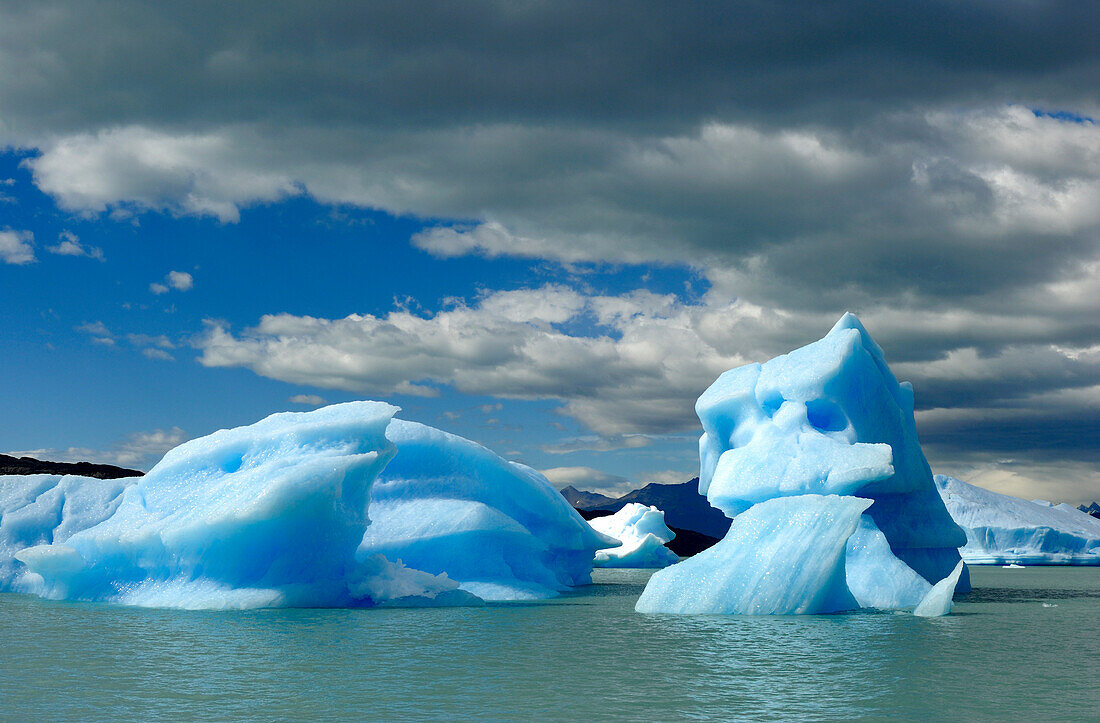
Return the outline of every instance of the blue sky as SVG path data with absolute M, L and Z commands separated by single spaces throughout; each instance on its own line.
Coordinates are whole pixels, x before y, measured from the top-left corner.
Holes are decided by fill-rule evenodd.
M 688 269 L 616 264 L 589 264 L 580 269 L 530 260 L 470 257 L 438 258 L 410 244 L 410 236 L 439 222 L 299 198 L 247 208 L 235 224 L 212 218 L 155 213 L 90 215 L 65 211 L 35 186 L 23 153 L 10 151 L 0 157 L 4 227 L 25 233 L 35 260 L 0 265 L 5 292 L 0 300 L 5 342 L 10 352 L 3 379 L 5 415 L 1 434 L 6 449 L 68 459 L 93 459 L 149 467 L 168 443 L 253 421 L 274 411 L 310 409 L 320 399 L 331 403 L 371 397 L 354 391 L 280 382 L 241 369 L 207 368 L 198 362 L 197 340 L 211 319 L 239 329 L 255 324 L 263 314 L 278 313 L 335 318 L 353 313 L 383 315 L 402 305 L 425 315 L 489 292 L 563 283 L 610 295 L 640 288 L 693 299 L 690 287 L 706 284 Z M 548 452 L 544 449 L 591 435 L 580 424 L 556 412 L 561 404 L 552 399 L 528 401 L 455 393 L 448 385 L 429 382 L 440 396 L 376 395 L 403 407 L 403 416 L 456 432 L 541 468 L 595 464 L 610 468 L 614 477 L 675 479 L 693 474 L 696 436 L 686 433 L 651 439 L 645 448 L 591 453 Z M 189 274 L 191 284 L 175 289 L 167 277 L 172 272 Z M 58 253 L 66 240 L 84 253 Z M 591 324 L 578 321 L 582 333 L 599 333 Z M 143 434 L 150 438 L 144 446 L 132 443 Z
M 1095 43 L 1096 7 L 1068 2 L 884 5 L 853 0 L 774 13 L 762 3 L 697 7 L 653 1 L 624 16 L 592 3 L 424 3 L 415 14 L 371 5 L 320 8 L 299 2 L 197 6 L 141 3 L 0 2 L 0 226 L 1 450 L 148 466 L 174 442 L 311 402 L 371 398 L 395 401 L 405 417 L 441 426 L 541 469 L 556 483 L 619 491 L 646 482 L 688 479 L 696 466 L 694 399 L 724 369 L 780 354 L 822 336 L 845 310 L 857 312 L 900 377 L 915 383 L 920 438 L 934 469 L 1007 494 L 1070 501 L 1100 499 L 1100 126 L 1100 51 Z

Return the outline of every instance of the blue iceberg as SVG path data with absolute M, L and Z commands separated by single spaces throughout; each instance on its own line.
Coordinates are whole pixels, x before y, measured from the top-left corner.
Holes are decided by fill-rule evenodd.
M 917 606 L 958 565 L 966 534 L 952 519 L 939 496 L 916 435 L 912 387 L 895 379 L 880 349 L 854 315 L 846 314 L 823 339 L 762 364 L 751 364 L 725 372 L 699 398 L 695 408 L 705 430 L 700 439 L 700 493 L 733 520 L 727 537 L 712 549 L 653 575 L 636 608 L 646 612 L 701 612 L 748 613 L 827 612 L 864 607 L 905 608 Z M 957 588 L 962 593 L 970 588 L 964 567 Z
M 371 605 L 402 598 L 441 603 L 471 598 L 447 578 L 404 568 L 381 559 L 357 559 L 355 553 L 368 522 L 366 509 L 372 482 L 396 451 L 384 434 L 396 407 L 381 403 L 365 402 L 328 407 L 314 412 L 276 414 L 250 426 L 216 432 L 173 448 L 149 473 L 125 489 L 112 515 L 60 542 L 24 548 L 14 556 L 28 568 L 27 588 L 45 597 L 185 608 L 241 608 L 275 606 L 338 606 Z
M 599 550 L 595 557 L 595 565 L 599 567 L 662 568 L 678 562 L 679 557 L 666 546 L 676 535 L 665 523 L 665 513 L 654 506 L 648 506 L 638 503 L 629 503 L 616 513 L 592 519 L 588 522 L 594 530 L 620 542 L 619 546 Z
M 479 604 L 483 601 L 549 597 L 590 579 L 594 552 L 614 542 L 592 530 L 537 471 L 505 460 L 473 442 L 423 425 L 391 419 L 397 408 L 380 402 L 351 402 L 304 413 L 278 413 L 252 425 L 218 432 L 174 448 L 144 478 L 121 480 L 0 478 L 0 585 L 54 599 L 77 599 L 159 607 L 218 608 Z
M 1065 565 L 1100 565 L 1100 520 L 1066 504 L 1055 505 L 1043 500 L 1030 501 L 989 491 L 947 476 L 936 475 L 934 479 L 938 490 L 951 515 L 965 531 L 967 541 L 960 551 L 967 564 Z

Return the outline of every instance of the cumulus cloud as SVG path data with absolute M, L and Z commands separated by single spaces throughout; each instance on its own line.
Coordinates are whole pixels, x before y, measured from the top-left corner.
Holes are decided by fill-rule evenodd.
M 95 247 L 85 246 L 81 244 L 78 237 L 72 232 L 66 230 L 59 233 L 59 243 L 55 245 L 47 247 L 46 250 L 52 254 L 68 256 L 86 257 L 104 261 L 104 256 L 101 248 Z
M 15 231 L 9 229 L 0 231 L 0 261 L 14 265 L 24 265 L 36 261 L 33 243 L 33 234 L 28 231 Z
M 623 299 L 585 296 L 567 287 L 548 286 L 538 289 L 492 292 L 469 304 L 462 303 L 425 318 L 400 309 L 383 316 L 353 315 L 339 320 L 278 314 L 263 317 L 257 326 L 237 335 L 219 323 L 212 323 L 199 343 L 202 364 L 214 367 L 246 367 L 262 375 L 299 384 L 382 394 L 435 395 L 437 385 L 449 385 L 464 393 L 516 399 L 558 399 L 564 402 L 563 411 L 595 431 L 609 435 L 678 430 L 691 423 L 693 399 L 718 373 L 746 359 L 735 353 L 723 353 L 701 338 L 698 328 L 707 313 L 723 313 L 733 322 L 746 313 L 744 305 L 735 302 L 722 309 L 692 308 L 643 291 Z M 580 336 L 563 331 L 560 325 L 586 317 L 614 331 L 604 336 Z M 623 303 L 633 306 L 633 314 L 622 314 Z
M 171 271 L 164 277 L 164 283 L 154 282 L 149 285 L 149 289 L 153 294 L 160 295 L 166 294 L 172 289 L 180 291 L 187 291 L 193 288 L 194 282 L 193 277 L 189 272 Z
M 177 271 L 170 271 L 166 278 L 169 285 L 173 288 L 180 291 L 186 291 L 193 288 L 193 278 L 190 273 Z

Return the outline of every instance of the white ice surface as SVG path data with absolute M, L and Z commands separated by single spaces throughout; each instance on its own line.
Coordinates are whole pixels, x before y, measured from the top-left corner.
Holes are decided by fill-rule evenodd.
M 993 492 L 944 475 L 936 475 L 935 480 L 940 494 L 955 520 L 966 532 L 967 542 L 960 552 L 968 564 L 1077 565 L 1100 565 L 1100 520 L 1066 504 L 1053 505 L 1045 501 L 1030 501 Z
M 589 524 L 597 531 L 619 541 L 621 546 L 597 551 L 594 564 L 598 567 L 661 568 L 678 562 L 679 557 L 665 546 L 676 536 L 665 524 L 664 512 L 653 506 L 648 506 L 638 503 L 630 503 L 614 514 L 589 520 Z

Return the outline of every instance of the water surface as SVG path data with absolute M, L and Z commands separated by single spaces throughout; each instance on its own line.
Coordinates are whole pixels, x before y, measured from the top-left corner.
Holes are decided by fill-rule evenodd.
M 429 718 L 670 720 L 688 718 L 935 718 L 1096 719 L 1100 712 L 1100 568 L 971 568 L 974 590 L 947 618 L 925 619 L 894 613 L 760 617 L 639 615 L 632 608 L 650 573 L 636 570 L 597 570 L 596 584 L 553 602 L 456 609 L 376 610 L 263 610 L 243 612 L 191 612 L 49 602 L 22 595 L 0 595 L 0 719 L 420 719 Z

